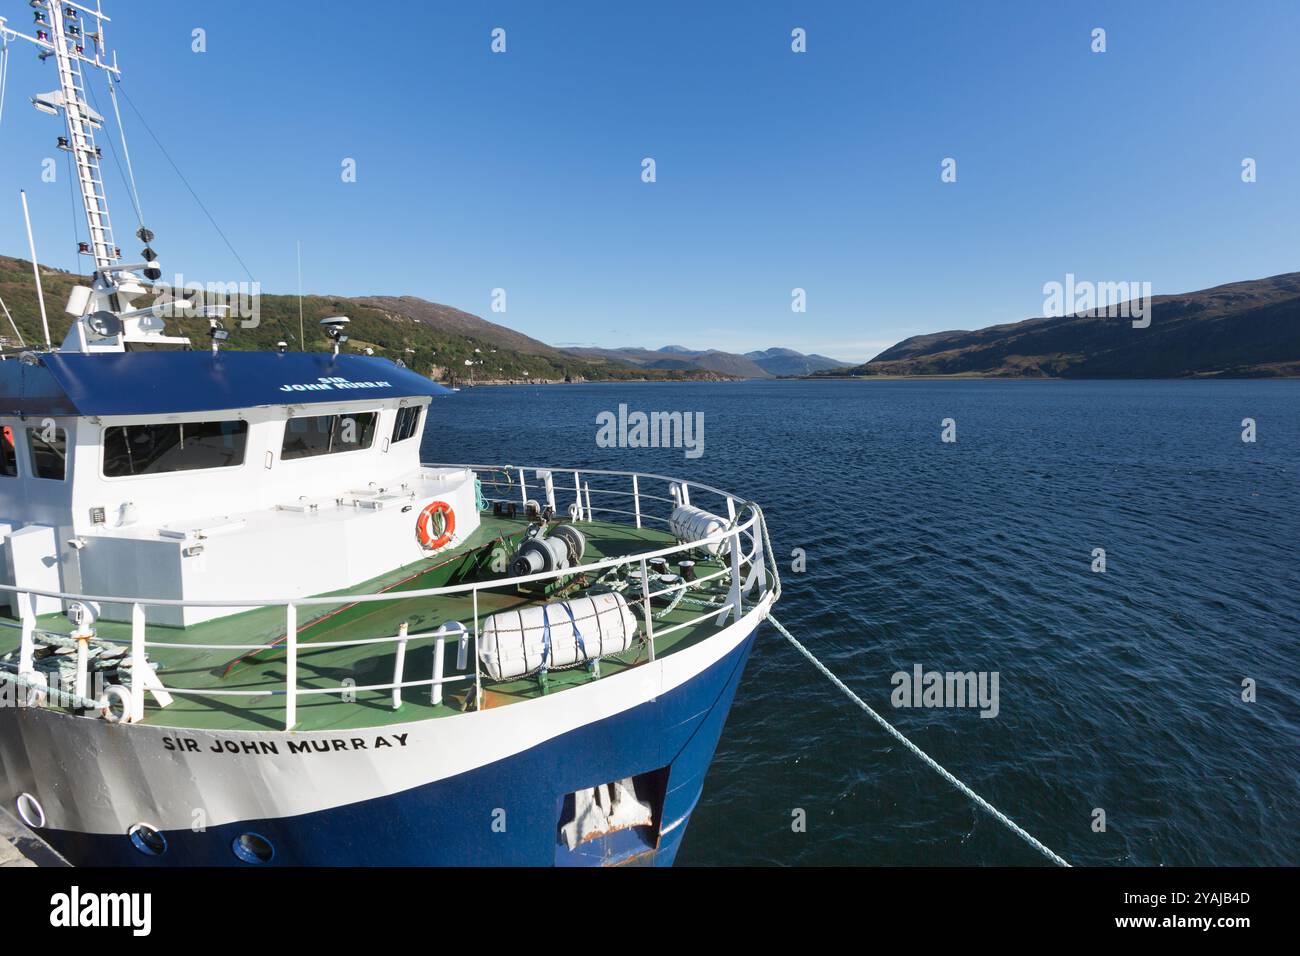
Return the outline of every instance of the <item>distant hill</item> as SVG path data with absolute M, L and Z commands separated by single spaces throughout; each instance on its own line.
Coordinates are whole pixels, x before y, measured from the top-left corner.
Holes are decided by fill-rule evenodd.
M 819 354 L 803 354 L 791 349 L 779 348 L 771 348 L 766 350 L 748 352 L 744 355 L 770 374 L 778 376 L 801 376 L 832 369 L 843 369 L 855 363 L 833 359 Z
M 425 375 L 448 381 L 665 380 L 723 380 L 798 375 L 846 364 L 818 355 L 806 356 L 790 349 L 771 349 L 742 355 L 716 350 L 695 350 L 672 344 L 659 349 L 557 348 L 463 310 L 412 296 L 376 295 L 353 297 L 310 295 L 303 297 L 304 344 L 298 342 L 298 298 L 293 295 L 262 294 L 259 326 L 245 329 L 236 319 L 226 323 L 232 336 L 224 347 L 235 349 L 273 349 L 283 340 L 293 349 L 322 350 L 327 344 L 316 323 L 323 317 L 342 314 L 351 318 L 348 347 L 398 359 Z M 0 255 L 0 298 L 9 306 L 23 340 L 32 345 L 44 341 L 30 261 Z M 88 278 L 43 265 L 41 271 L 53 343 L 62 343 L 71 319 L 63 310 L 73 284 L 88 284 Z M 188 335 L 198 348 L 207 346 L 207 322 L 199 319 L 169 320 L 170 331 Z M 0 314 L 0 340 L 11 347 L 19 344 L 7 320 Z
M 568 353 L 592 361 L 610 361 L 628 363 L 644 369 L 675 370 L 701 370 L 730 377 L 749 378 L 766 378 L 772 375 L 746 356 L 715 350 L 696 351 L 677 346 L 667 346 L 656 350 L 635 347 L 619 348 L 605 348 L 585 347 L 565 349 Z
M 668 345 L 655 350 L 636 347 L 614 348 L 568 348 L 567 352 L 591 361 L 609 360 L 628 363 L 644 368 L 668 370 L 700 369 L 725 375 L 746 378 L 762 378 L 805 375 L 824 369 L 843 368 L 853 364 L 818 355 L 806 355 L 790 349 L 776 348 L 740 354 L 716 350 L 694 350 L 678 345 Z
M 412 319 L 431 330 L 447 334 L 463 336 L 495 347 L 525 354 L 542 356 L 563 361 L 564 355 L 561 351 L 513 330 L 458 309 L 412 296 L 365 296 L 353 300 L 364 306 L 377 309 L 395 318 Z
M 1206 376 L 1239 377 L 1300 376 L 1300 272 L 1238 282 L 1186 294 L 1153 297 L 1149 328 L 1133 328 L 1130 319 L 1087 313 L 1055 318 L 1038 318 L 971 331 L 956 330 L 917 336 L 904 340 L 865 363 L 842 372 L 853 376 L 962 374 L 1016 377 L 1108 378 L 1156 378 Z
M 283 339 L 294 349 L 322 350 L 327 344 L 316 323 L 323 317 L 342 314 L 350 317 L 348 349 L 359 351 L 370 348 L 378 355 L 403 360 L 409 367 L 441 380 L 462 381 L 481 381 L 522 381 L 672 379 L 707 380 L 729 377 L 692 365 L 677 369 L 648 367 L 616 361 L 587 361 L 461 310 L 409 296 L 370 296 L 354 298 L 313 295 L 303 297 L 304 343 L 298 343 L 298 300 L 296 296 L 262 294 L 259 326 L 244 329 L 236 319 L 226 323 L 232 336 L 225 347 L 236 349 L 272 349 Z M 30 261 L 0 255 L 0 294 L 28 345 L 44 342 Z M 89 280 L 63 270 L 42 266 L 41 271 L 53 343 L 58 346 L 66 334 L 71 319 L 64 310 L 71 287 Z M 207 324 L 205 320 L 187 319 L 168 323 L 200 348 L 207 348 Z M 0 312 L 0 337 L 13 346 L 17 343 L 8 321 Z

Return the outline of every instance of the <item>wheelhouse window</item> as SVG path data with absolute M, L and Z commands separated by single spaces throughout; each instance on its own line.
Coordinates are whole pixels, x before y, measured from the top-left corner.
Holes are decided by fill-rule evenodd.
M 243 464 L 249 423 L 239 420 L 219 421 L 147 424 L 105 427 L 103 438 L 104 459 L 103 476 L 111 478 L 237 466 Z
M 0 476 L 18 477 L 14 430 L 6 424 L 0 431 Z
M 377 417 L 377 412 L 358 413 L 294 418 L 287 420 L 281 455 L 282 460 L 299 459 L 369 448 L 373 442 Z
M 391 443 L 397 443 L 418 435 L 422 408 L 418 406 L 406 406 L 398 409 L 391 438 Z
M 66 429 L 50 426 L 49 428 L 27 428 L 27 436 L 32 472 L 35 477 L 45 479 L 64 480 L 66 476 Z

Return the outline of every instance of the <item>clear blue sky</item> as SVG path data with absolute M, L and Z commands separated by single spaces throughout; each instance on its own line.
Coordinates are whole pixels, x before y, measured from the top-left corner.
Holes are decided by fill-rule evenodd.
M 859 360 L 910 334 L 1017 320 L 1042 313 L 1043 283 L 1064 278 L 1151 281 L 1157 295 L 1300 269 L 1300 3 L 1161 2 L 893 3 L 411 3 L 107 0 L 127 90 L 267 292 L 296 289 L 295 241 L 301 239 L 307 292 L 415 294 L 479 313 L 551 343 L 710 347 L 737 350 L 782 345 Z M 0 251 L 27 256 L 16 191 L 29 189 L 42 260 L 76 267 L 58 121 L 28 107 L 26 96 L 55 86 L 53 67 L 15 49 L 0 143 Z M 144 207 L 166 273 L 232 282 L 246 276 L 129 109 L 123 108 Z M 120 239 L 136 228 L 126 191 L 108 158 L 110 199 Z M 26 28 L 30 9 L 22 0 L 0 0 L 0 13 Z M 59 183 L 40 182 L 42 157 L 59 156 Z M 790 52 L 791 28 L 807 28 L 808 53 Z M 791 288 L 807 289 L 808 313 L 790 312 Z M 506 28 L 508 53 L 492 55 L 489 32 Z M 488 311 L 494 287 L 507 289 L 507 314 Z M 957 183 L 939 182 L 944 157 L 957 159 Z M 1106 28 L 1107 53 L 1090 52 L 1092 28 Z M 1258 161 L 1258 182 L 1241 182 L 1242 158 Z M 207 53 L 190 52 L 194 27 L 207 30 Z M 658 182 L 641 182 L 641 160 L 656 159 Z M 344 157 L 357 160 L 357 183 L 340 181 Z

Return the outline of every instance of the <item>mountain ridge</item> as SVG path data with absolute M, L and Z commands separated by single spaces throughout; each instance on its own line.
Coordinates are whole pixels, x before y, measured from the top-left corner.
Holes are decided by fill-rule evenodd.
M 792 349 L 775 347 L 764 350 L 759 350 L 743 353 L 749 358 L 774 375 L 783 376 L 799 376 L 811 374 L 815 372 L 846 368 L 854 364 L 815 353 L 804 354 Z
M 1086 378 L 1262 377 L 1300 376 L 1300 271 L 1224 284 L 1193 292 L 1151 297 L 1150 326 L 1135 329 L 1130 318 L 1109 316 L 1096 309 L 1059 317 L 1038 317 L 971 330 L 951 330 L 908 337 L 864 363 L 838 372 L 842 376 L 972 375 L 997 377 Z M 816 377 L 834 377 L 834 372 L 819 372 Z
M 260 324 L 247 329 L 235 319 L 227 322 L 231 337 L 223 347 L 234 349 L 274 349 L 281 340 L 296 348 L 326 347 L 315 325 L 326 315 L 349 315 L 349 349 L 366 350 L 401 361 L 424 374 L 445 381 L 613 381 L 638 379 L 712 381 L 770 377 L 771 373 L 749 358 L 717 350 L 694 350 L 672 345 L 657 349 L 565 349 L 552 346 L 508 327 L 457 308 L 410 295 L 303 295 L 303 343 L 297 343 L 298 296 L 263 293 L 260 298 Z M 30 260 L 0 255 L 0 297 L 9 306 L 24 342 L 44 341 Z M 63 309 L 72 285 L 90 283 L 88 278 L 62 269 L 40 265 L 52 341 L 62 342 L 71 320 Z M 208 327 L 205 320 L 173 319 L 168 322 L 202 348 Z M 0 317 L 0 338 L 13 339 L 7 321 Z
M 256 327 L 245 327 L 236 319 L 226 321 L 230 336 L 224 349 L 276 349 L 280 340 L 305 349 L 327 347 L 316 323 L 323 317 L 344 314 L 350 317 L 348 348 L 400 360 L 419 373 L 447 382 L 521 381 L 720 380 L 727 377 L 699 369 L 645 369 L 623 363 L 591 363 L 467 312 L 411 296 L 359 296 L 303 295 L 302 305 L 305 342 L 298 343 L 298 296 L 263 293 L 260 297 L 260 321 Z M 0 255 L 0 295 L 12 314 L 23 340 L 30 344 L 44 340 L 30 260 Z M 88 278 L 55 267 L 40 266 L 52 342 L 61 343 L 72 319 L 63 309 L 73 285 L 90 283 Z M 188 335 L 196 347 L 204 347 L 208 329 L 206 319 L 168 319 L 172 331 Z M 8 321 L 0 315 L 0 338 L 14 339 Z
M 773 348 L 742 353 L 733 353 L 715 349 L 697 350 L 671 344 L 655 349 L 636 347 L 605 348 L 599 347 L 569 347 L 568 353 L 591 359 L 605 358 L 628 362 L 646 368 L 683 368 L 695 367 L 745 378 L 763 378 L 801 376 L 820 370 L 848 367 L 854 364 L 815 354 L 805 354 L 789 348 Z
M 325 346 L 315 326 L 322 316 L 349 314 L 349 347 L 395 358 L 426 375 L 445 381 L 517 381 L 724 380 L 784 377 L 963 376 L 1038 378 L 1300 377 L 1300 271 L 1152 298 L 1149 328 L 1133 328 L 1130 320 L 1089 311 L 1058 317 L 1038 317 L 971 330 L 955 329 L 910 336 L 859 365 L 779 347 L 740 353 L 667 345 L 657 348 L 556 347 L 466 311 L 411 295 L 303 296 L 304 343 L 297 343 L 298 297 L 263 293 L 260 326 L 247 329 L 233 322 L 227 348 L 275 348 L 281 339 L 296 347 Z M 26 342 L 43 340 L 29 260 L 0 255 L 0 290 Z M 61 342 L 71 320 L 63 310 L 71 287 L 89 280 L 65 270 L 41 265 L 52 340 Z M 181 330 L 201 347 L 208 328 L 204 320 L 181 320 Z M 7 321 L 0 336 L 10 339 Z

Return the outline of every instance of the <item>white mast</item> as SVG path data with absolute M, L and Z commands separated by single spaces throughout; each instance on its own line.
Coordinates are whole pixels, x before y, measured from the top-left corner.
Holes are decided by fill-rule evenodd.
M 109 59 L 103 30 L 109 21 L 98 2 L 93 9 L 71 0 L 29 0 L 34 20 L 33 35 L 17 32 L 0 17 L 0 35 L 5 39 L 23 39 L 37 46 L 41 61 L 55 60 L 60 88 L 31 98 L 34 106 L 43 113 L 65 116 L 66 136 L 59 137 L 58 146 L 73 157 L 89 239 L 77 251 L 94 259 L 94 275 L 92 287 L 75 287 L 66 310 L 76 318 L 62 347 L 79 351 L 124 351 L 128 342 L 188 346 L 188 339 L 163 335 L 162 303 L 148 308 L 132 308 L 132 299 L 151 292 L 134 270 L 142 270 L 147 280 L 158 280 L 162 274 L 151 248 L 152 233 L 142 225 L 137 235 L 146 245 L 143 262 L 124 264 L 113 234 L 95 132 L 103 128 L 104 119 L 88 105 L 84 66 L 105 71 L 111 84 L 120 73 L 114 56 Z M 184 300 L 174 300 L 173 306 L 189 306 Z
M 20 190 L 21 201 L 23 210 L 34 276 L 46 347 L 51 347 L 51 341 L 47 314 L 40 274 L 40 269 L 31 224 L 31 220 L 25 190 Z
M 98 53 L 105 17 L 98 11 L 85 11 L 96 20 L 93 37 L 97 59 L 89 61 L 84 54 L 87 37 L 81 23 L 81 8 L 64 0 L 55 0 L 44 4 L 50 26 L 49 36 L 57 69 L 67 136 L 59 145 L 72 153 L 89 233 L 89 251 L 98 272 L 106 271 L 122 257 L 115 245 L 99 160 L 101 153 L 94 140 L 94 129 L 102 126 L 102 118 L 92 111 L 86 102 L 85 82 L 80 68 L 83 61 L 110 71 L 116 69 L 98 62 Z
M 22 39 L 37 45 L 41 61 L 54 60 L 58 75 L 59 89 L 31 98 L 37 110 L 53 115 L 63 112 L 67 136 L 59 137 L 58 146 L 73 156 L 89 238 L 79 252 L 91 256 L 99 273 L 108 270 L 122 258 L 114 240 L 100 164 L 101 152 L 95 141 L 95 130 L 103 127 L 103 118 L 87 104 L 83 65 L 102 70 L 111 75 L 119 75 L 116 63 L 104 60 L 104 25 L 110 21 L 99 8 L 92 9 L 69 0 L 33 0 L 33 35 L 20 33 L 0 20 L 0 30 L 7 38 Z

